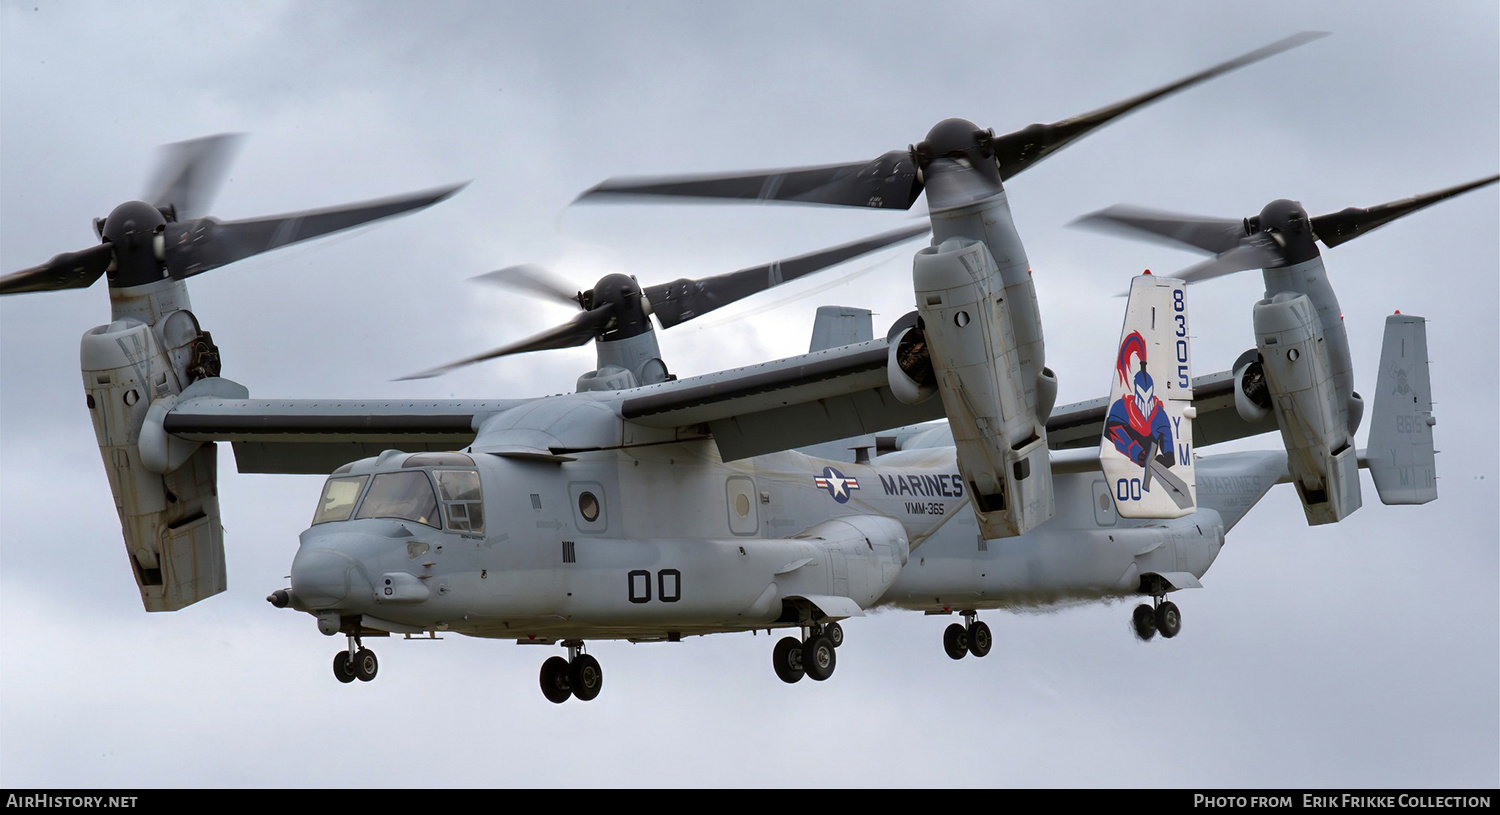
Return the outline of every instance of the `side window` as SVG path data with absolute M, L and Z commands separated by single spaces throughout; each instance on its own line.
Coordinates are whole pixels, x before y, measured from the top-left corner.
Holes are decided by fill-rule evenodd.
M 482 535 L 484 528 L 483 501 L 478 472 L 474 470 L 437 470 L 433 472 L 437 478 L 448 529 L 451 531 Z

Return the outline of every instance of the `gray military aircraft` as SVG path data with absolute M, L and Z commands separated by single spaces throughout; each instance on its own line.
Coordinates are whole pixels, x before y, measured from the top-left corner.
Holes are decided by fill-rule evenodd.
M 1176 635 L 1181 615 L 1166 593 L 1198 584 L 1233 524 L 1288 470 L 1285 451 L 1197 457 L 1194 447 L 1277 429 L 1238 410 L 1234 372 L 1192 378 L 1185 343 L 1147 337 L 1159 311 L 1163 329 L 1188 333 L 1181 286 L 1154 286 L 1156 308 L 1133 300 L 1112 378 L 1115 396 L 1054 409 L 1055 377 L 1046 367 L 1034 290 L 1001 182 L 1097 126 L 1161 96 L 1300 43 L 1299 36 L 1095 113 L 998 136 L 956 119 L 939 124 L 919 146 L 863 164 L 685 182 L 606 182 L 593 195 L 729 192 L 730 196 L 907 208 L 926 190 L 934 238 L 914 259 L 915 310 L 878 340 L 866 322 L 853 343 L 836 342 L 829 318 L 806 355 L 679 380 L 666 370 L 650 315 L 665 328 L 801 274 L 916 234 L 910 230 L 721 277 L 644 287 L 614 274 L 570 297 L 583 311 L 555 330 L 422 375 L 505 355 L 594 342 L 599 362 L 570 395 L 490 401 L 259 400 L 220 374 L 217 350 L 189 308 L 185 278 L 264 250 L 431 203 L 453 191 L 251 222 L 182 221 L 221 150 L 208 141 L 179 149 L 180 168 L 150 201 L 125 203 L 98 225 L 100 245 L 0 279 L 0 294 L 77 287 L 108 274 L 114 321 L 83 336 L 84 384 L 133 571 L 148 611 L 177 610 L 226 589 L 214 442 L 232 442 L 240 472 L 330 473 L 284 588 L 269 596 L 273 604 L 311 614 L 324 634 L 347 637 L 333 664 L 340 681 L 373 680 L 379 665 L 363 638 L 448 632 L 566 647 L 542 665 L 541 689 L 554 702 L 597 697 L 604 673 L 584 644 L 594 639 L 667 640 L 726 631 L 797 628 L 773 648 L 773 668 L 787 682 L 830 677 L 846 619 L 879 604 L 964 616 L 944 634 L 949 656 L 986 655 L 992 640 L 977 611 L 1023 604 L 1123 596 L 1152 597 L 1134 613 L 1138 634 Z M 1406 375 L 1373 410 L 1414 431 L 1400 460 L 1431 461 L 1430 406 L 1419 317 L 1388 327 L 1387 352 Z M 849 462 L 814 456 L 797 448 L 887 433 Z M 548 288 L 535 273 L 501 274 L 534 290 Z M 1148 494 L 1172 503 L 1137 518 Z M 1186 418 L 1170 438 L 1158 430 L 1158 408 L 1169 427 Z M 1111 463 L 1080 449 L 1099 445 Z

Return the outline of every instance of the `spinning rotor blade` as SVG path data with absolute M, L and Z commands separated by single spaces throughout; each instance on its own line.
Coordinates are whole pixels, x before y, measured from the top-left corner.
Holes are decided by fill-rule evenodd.
M 1366 208 L 1349 207 L 1339 212 L 1311 218 L 1314 234 L 1328 247 L 1339 245 L 1374 230 L 1385 224 L 1443 200 L 1495 182 L 1500 179 L 1500 174 L 1490 177 L 1410 198 Z
M 581 346 L 602 333 L 616 316 L 613 304 L 604 304 L 592 310 L 577 314 L 568 322 L 515 343 L 481 354 L 411 375 L 400 377 L 396 382 L 436 377 L 469 365 L 504 356 L 535 351 Z
M 663 328 L 670 328 L 746 297 L 870 252 L 926 234 L 931 230 L 926 225 L 908 227 L 839 246 L 718 276 L 696 279 L 680 279 L 671 283 L 645 287 L 644 293 Z
M 923 188 L 915 163 L 907 151 L 891 151 L 871 161 L 729 175 L 619 178 L 607 180 L 580 195 L 576 201 L 606 197 L 690 197 L 765 201 L 770 200 L 806 203 L 907 210 L 913 205 Z
M 0 277 L 0 295 L 89 287 L 106 272 L 113 259 L 113 252 L 109 244 L 100 244 L 77 252 L 60 254 L 44 264 Z
M 1280 249 L 1276 242 L 1263 234 L 1246 238 L 1242 243 L 1210 259 L 1171 275 L 1190 283 L 1197 282 L 1243 271 L 1273 267 L 1284 263 Z
M 212 218 L 202 218 L 166 225 L 166 264 L 172 278 L 181 280 L 269 250 L 425 207 L 450 197 L 466 185 L 457 185 L 425 192 L 355 204 L 249 220 L 222 222 Z
M 1140 107 L 1204 81 L 1328 35 L 1328 32 L 1301 32 L 1236 58 L 1156 89 L 1094 111 L 1049 124 L 1034 124 L 1026 128 L 994 139 L 994 150 L 1002 178 L 1007 179 L 1021 172 L 1090 131 Z
M 905 151 L 894 150 L 871 161 L 724 175 L 617 178 L 603 182 L 580 195 L 578 201 L 615 197 L 688 197 L 764 201 L 776 201 L 907 210 L 932 180 L 927 172 L 933 160 L 963 158 L 973 163 L 991 158 L 1001 180 L 1017 174 L 1094 129 L 1157 99 L 1326 35 L 1326 32 L 1303 32 L 1162 87 L 1100 109 L 1050 124 L 1036 124 L 998 138 L 962 120 L 948 120 L 935 126 L 923 142 Z M 951 202 L 967 196 L 956 194 L 945 197 Z
M 580 302 L 578 294 L 559 281 L 543 268 L 529 264 L 522 264 L 475 276 L 470 280 L 516 289 L 529 294 L 566 305 L 577 306 Z
M 159 208 L 173 208 L 178 219 L 195 218 L 207 212 L 209 204 L 222 184 L 231 160 L 243 141 L 243 134 L 219 134 L 212 136 L 165 145 L 161 150 L 161 154 L 146 200 Z
M 1415 197 L 1366 208 L 1352 208 L 1309 219 L 1298 202 L 1283 199 L 1271 202 L 1258 215 L 1238 221 L 1172 214 L 1125 205 L 1112 207 L 1076 220 L 1073 225 L 1152 238 L 1160 242 L 1180 244 L 1215 253 L 1216 257 L 1173 275 L 1192 283 L 1240 271 L 1288 266 L 1318 256 L 1315 240 L 1329 247 L 1340 245 L 1390 222 L 1438 202 L 1500 180 L 1500 174 Z
M 1172 245 L 1185 244 L 1215 254 L 1226 252 L 1235 247 L 1245 235 L 1244 221 L 1176 214 L 1127 205 L 1116 205 L 1077 219 L 1070 224 L 1100 231 L 1139 237 L 1154 238 L 1157 242 Z

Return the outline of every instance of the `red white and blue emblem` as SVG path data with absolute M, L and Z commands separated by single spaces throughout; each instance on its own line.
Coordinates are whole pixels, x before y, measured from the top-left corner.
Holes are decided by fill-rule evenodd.
M 826 491 L 839 503 L 848 503 L 851 491 L 861 488 L 856 478 L 846 476 L 836 469 L 830 466 L 824 468 L 822 476 L 814 476 L 815 485 L 819 488 Z

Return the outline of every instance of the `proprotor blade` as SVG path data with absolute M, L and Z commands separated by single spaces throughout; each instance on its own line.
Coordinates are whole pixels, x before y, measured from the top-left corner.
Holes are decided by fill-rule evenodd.
M 922 190 L 914 161 L 906 151 L 891 151 L 872 161 L 727 175 L 647 177 L 609 179 L 580 195 L 577 201 L 614 197 L 689 197 L 760 201 L 766 200 L 906 210 L 912 206 Z
M 1307 43 L 1328 36 L 1328 32 L 1301 32 L 1206 70 L 1115 104 L 1049 125 L 1035 125 L 995 139 L 995 160 L 1001 167 L 1001 179 L 1007 179 L 1029 168 L 1101 125 L 1105 125 L 1138 108 L 1203 82 Z
M 43 264 L 0 277 L 0 295 L 79 288 L 85 288 L 91 285 L 105 273 L 114 258 L 110 244 L 100 244 L 77 252 L 60 254 Z
M 166 264 L 172 278 L 180 280 L 272 249 L 429 206 L 449 197 L 466 185 L 457 185 L 424 192 L 356 204 L 250 220 L 221 222 L 212 218 L 202 218 L 166 225 Z
M 1196 265 L 1170 275 L 1190 283 L 1197 282 L 1243 271 L 1270 268 L 1285 265 L 1286 261 L 1274 240 L 1264 234 L 1246 237 L 1241 243 L 1218 255 Z
M 566 305 L 579 306 L 579 295 L 541 267 L 529 264 L 524 264 L 504 268 L 473 277 L 471 280 L 500 286 L 517 290 Z
M 854 258 L 930 232 L 928 225 L 918 225 L 888 232 L 835 247 L 718 276 L 698 279 L 680 279 L 670 283 L 647 287 L 644 293 L 663 328 L 669 328 L 754 294 Z
M 1302 32 L 1156 89 L 1094 111 L 1049 124 L 1034 124 L 1026 128 L 994 139 L 994 150 L 1002 179 L 1007 179 L 1025 170 L 1052 153 L 1098 127 L 1138 108 L 1171 94 L 1236 69 L 1328 35 L 1328 32 Z
M 590 311 L 578 313 L 568 322 L 525 339 L 488 352 L 414 374 L 402 377 L 398 381 L 432 378 L 469 365 L 504 356 L 535 351 L 581 346 L 602 333 L 616 316 L 613 304 L 604 304 Z
M 222 184 L 228 167 L 244 138 L 243 134 L 219 134 L 163 146 L 157 166 L 145 200 L 160 208 L 174 208 L 178 220 L 200 217 L 206 213 L 211 202 Z
M 1246 234 L 1243 221 L 1178 214 L 1127 205 L 1118 205 L 1078 218 L 1071 224 L 1100 231 L 1152 238 L 1158 242 L 1176 246 L 1184 244 L 1215 254 L 1223 253 L 1235 247 Z
M 1334 247 L 1374 230 L 1385 224 L 1438 202 L 1495 182 L 1500 179 L 1500 174 L 1410 198 L 1366 208 L 1351 207 L 1338 212 L 1312 218 L 1311 223 L 1314 233 L 1327 247 Z

